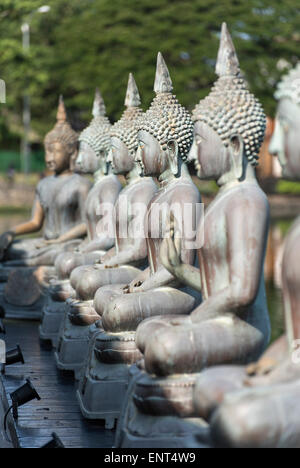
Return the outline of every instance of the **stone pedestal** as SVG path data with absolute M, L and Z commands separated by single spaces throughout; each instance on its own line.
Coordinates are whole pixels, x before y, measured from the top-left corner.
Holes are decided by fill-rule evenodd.
M 83 365 L 88 351 L 89 335 L 89 326 L 96 320 L 94 315 L 94 319 L 84 325 L 73 324 L 70 319 L 70 308 L 75 306 L 80 309 L 83 315 L 87 312 L 87 317 L 90 317 L 89 312 L 93 305 L 93 301 L 86 301 L 83 303 L 79 301 L 70 300 L 67 305 L 64 317 L 60 329 L 57 342 L 57 351 L 54 353 L 57 367 L 62 370 L 69 370 L 75 372 L 75 373 L 79 371 Z
M 136 366 L 132 366 L 130 370 L 130 380 L 122 411 L 119 418 L 114 447 L 121 448 L 206 448 L 211 447 L 209 426 L 205 421 L 195 416 L 193 408 L 193 397 L 194 385 L 198 374 L 172 376 L 168 378 L 157 378 L 150 376 Z
M 75 293 L 72 295 L 72 289 L 70 285 L 69 278 L 65 280 L 57 280 L 51 284 L 47 297 L 47 299 L 42 311 L 42 322 L 39 328 L 39 334 L 41 339 L 51 341 L 53 347 L 57 347 L 58 336 L 60 328 L 69 300 L 68 298 L 72 299 Z
M 135 345 L 135 332 L 129 332 L 114 334 L 101 331 L 94 336 L 90 349 L 88 359 L 85 365 L 84 374 L 81 378 L 77 392 L 77 396 L 82 413 L 86 418 L 93 419 L 104 419 L 106 423 L 106 428 L 113 428 L 119 416 L 126 393 L 129 379 L 129 370 L 132 363 L 137 361 L 141 356 L 140 352 Z

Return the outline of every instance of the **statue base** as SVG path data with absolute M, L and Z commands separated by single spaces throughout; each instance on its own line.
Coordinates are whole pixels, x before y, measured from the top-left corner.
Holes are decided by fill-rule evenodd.
M 89 325 L 81 326 L 72 324 L 69 317 L 69 306 L 67 306 L 63 320 L 60 329 L 57 341 L 57 351 L 54 353 L 57 367 L 61 370 L 68 370 L 77 373 L 83 365 L 88 351 L 89 335 Z M 94 301 L 86 301 L 91 307 L 93 302 Z
M 41 294 L 37 301 L 30 305 L 24 305 L 20 306 L 11 304 L 5 299 L 5 293 L 4 291 L 5 287 L 5 283 L 0 283 L 0 308 L 4 310 L 5 318 L 10 319 L 33 320 L 40 321 L 42 317 L 42 311 L 45 304 L 47 296 L 43 294 Z
M 40 320 L 42 317 L 42 310 L 46 302 L 49 283 L 51 277 L 54 273 L 54 267 L 46 266 L 41 266 L 36 268 L 28 267 L 1 268 L 1 272 L 8 271 L 7 275 L 2 274 L 2 281 L 7 276 L 7 282 L 0 282 L 0 308 L 4 310 L 6 318 L 29 320 Z
M 129 378 L 129 371 L 132 363 L 139 359 L 141 355 L 135 344 L 135 332 L 127 332 L 115 334 L 110 334 L 100 330 L 93 338 L 90 348 L 84 371 L 81 378 L 77 392 L 77 397 L 83 416 L 89 419 L 104 419 L 106 428 L 113 428 L 119 416 L 127 390 Z
M 47 301 L 43 308 L 42 315 L 42 322 L 39 328 L 39 333 L 40 339 L 46 341 L 50 341 L 55 349 L 57 346 L 59 332 L 66 308 L 66 302 L 53 301 L 49 295 Z
M 193 410 L 193 394 L 195 382 L 199 374 L 178 375 L 167 378 L 158 378 L 150 376 L 143 370 L 133 365 L 130 370 L 130 381 L 121 414 L 119 418 L 114 447 L 119 448 L 211 448 L 209 425 L 203 419 L 195 417 Z

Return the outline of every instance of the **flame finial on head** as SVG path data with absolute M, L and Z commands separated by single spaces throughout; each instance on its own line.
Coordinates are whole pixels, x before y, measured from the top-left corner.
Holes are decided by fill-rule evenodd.
M 67 114 L 64 102 L 63 95 L 60 95 L 59 98 L 58 108 L 56 118 L 58 123 L 66 122 L 67 120 Z
M 163 150 L 167 149 L 168 142 L 175 140 L 178 145 L 178 154 L 185 161 L 193 140 L 193 124 L 189 113 L 178 101 L 175 95 L 171 93 L 172 87 L 172 83 L 167 66 L 160 52 L 157 57 L 157 65 L 154 89 L 156 95 L 153 100 L 142 121 L 140 129 L 146 131 L 154 136 L 160 144 Z
M 59 142 L 68 146 L 70 153 L 71 154 L 76 148 L 78 140 L 78 135 L 72 128 L 67 118 L 67 114 L 62 94 L 60 95 L 56 117 L 57 122 L 52 130 L 46 134 L 45 139 L 45 144 L 50 144 L 55 142 Z
M 132 73 L 129 73 L 129 77 L 128 82 L 126 94 L 125 101 L 124 105 L 127 107 L 138 107 L 141 105 L 141 101 L 138 89 L 134 78 Z
M 244 79 L 240 75 L 239 62 L 229 32 L 225 23 L 223 23 L 222 27 L 218 57 L 216 68 L 216 72 L 219 76 L 208 95 L 197 104 L 193 112 L 193 120 L 202 122 L 208 125 L 217 133 L 226 147 L 229 146 L 232 136 L 237 135 L 243 136 L 245 154 L 251 164 L 255 167 L 258 163 L 260 147 L 264 138 L 266 119 L 262 106 L 258 100 L 248 89 Z
M 98 157 L 103 150 L 105 152 L 109 150 L 110 144 L 110 133 L 111 125 L 106 115 L 106 110 L 104 100 L 98 88 L 96 88 L 95 95 L 92 112 L 93 118 L 89 125 L 80 133 L 79 138 L 79 142 L 84 142 L 88 144 L 95 152 Z
M 173 85 L 172 82 L 167 66 L 161 53 L 162 52 L 158 52 L 157 59 L 156 72 L 154 86 L 154 91 L 156 94 L 161 93 L 171 93 L 173 89 Z
M 130 153 L 134 154 L 136 149 L 137 143 L 137 136 L 139 125 L 140 120 L 143 113 L 142 109 L 140 107 L 140 97 L 138 89 L 132 73 L 130 73 L 128 83 L 125 101 L 126 108 L 123 113 L 121 117 L 112 127 L 110 135 L 113 137 L 119 138 L 127 147 Z
M 98 87 L 97 87 L 95 92 L 95 96 L 94 100 L 92 113 L 93 117 L 105 116 L 106 114 L 106 110 L 104 101 L 102 96 Z
M 236 76 L 240 74 L 239 62 L 233 42 L 230 34 L 227 27 L 227 24 L 223 21 L 222 25 L 220 41 L 215 70 L 217 75 L 220 77 L 229 75 Z

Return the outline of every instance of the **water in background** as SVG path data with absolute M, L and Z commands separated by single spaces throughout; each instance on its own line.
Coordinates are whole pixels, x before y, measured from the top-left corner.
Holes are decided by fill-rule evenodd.
M 284 329 L 283 310 L 281 292 L 281 262 L 284 239 L 292 223 L 292 220 L 273 220 L 271 224 L 268 246 L 265 265 L 266 290 L 272 329 L 272 342 L 283 333 Z M 0 233 L 5 231 L 17 224 L 29 219 L 30 214 L 28 212 L 18 214 L 0 213 Z

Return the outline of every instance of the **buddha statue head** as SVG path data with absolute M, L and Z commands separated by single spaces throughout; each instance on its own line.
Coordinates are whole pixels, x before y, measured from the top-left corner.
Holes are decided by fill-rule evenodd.
M 108 162 L 111 162 L 114 174 L 127 174 L 132 171 L 135 165 L 135 155 L 137 144 L 137 140 L 138 124 L 143 113 L 142 109 L 140 107 L 141 102 L 139 92 L 136 83 L 132 74 L 130 72 L 125 101 L 126 108 L 121 117 L 112 127 L 110 132 L 111 140 L 111 149 L 108 158 Z
M 93 118 L 88 127 L 83 130 L 79 136 L 79 153 L 76 162 L 76 167 L 81 172 L 93 174 L 100 168 L 104 174 L 107 174 L 107 157 L 110 147 L 110 133 L 111 125 L 106 115 L 106 111 L 104 101 L 97 87 L 92 112 Z
M 248 166 L 258 166 L 259 150 L 264 138 L 266 118 L 260 102 L 248 90 L 245 81 L 240 74 L 239 61 L 230 35 L 226 23 L 222 23 L 220 43 L 216 65 L 216 72 L 218 78 L 208 96 L 200 101 L 193 111 L 194 129 L 194 141 L 189 158 L 194 160 L 199 178 L 226 182 L 227 179 L 235 179 L 242 180 Z
M 299 140 L 300 126 L 300 62 L 296 67 L 289 72 L 282 80 L 279 84 L 274 97 L 279 100 L 276 117 L 274 133 L 273 133 L 269 148 L 270 153 L 278 156 L 280 162 L 283 169 L 283 177 L 290 179 L 300 179 L 300 144 Z
M 159 176 L 170 169 L 174 175 L 180 174 L 180 169 L 181 161 L 186 161 L 193 139 L 193 124 L 189 113 L 178 101 L 172 93 L 173 86 L 168 69 L 161 53 L 159 52 L 157 58 L 157 63 L 154 90 L 156 94 L 149 108 L 142 119 L 138 134 L 138 149 L 136 157 L 142 168 L 144 175 L 151 176 Z
M 60 96 L 57 114 L 57 121 L 53 129 L 49 132 L 47 134 L 44 141 L 45 149 L 45 159 L 47 167 L 57 175 L 69 169 L 73 170 L 78 151 L 78 135 L 71 127 L 71 126 L 67 120 L 67 115 L 62 95 Z

